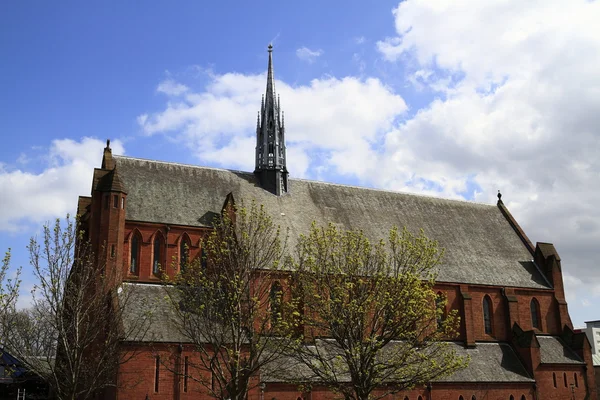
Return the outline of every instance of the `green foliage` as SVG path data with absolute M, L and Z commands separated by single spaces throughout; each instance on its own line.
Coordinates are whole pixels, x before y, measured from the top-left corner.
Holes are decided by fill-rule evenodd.
M 337 229 L 333 224 L 323 229 L 313 224 L 310 232 L 299 239 L 297 260 L 292 262 L 297 297 L 303 301 L 304 311 L 301 320 L 310 339 L 324 337 L 328 339 L 316 341 L 314 346 L 297 345 L 292 356 L 310 371 L 307 375 L 349 398 L 365 400 L 371 397 L 374 389 L 386 388 L 381 396 L 409 388 L 449 374 L 466 365 L 466 360 L 459 358 L 444 340 L 454 336 L 459 325 L 459 319 L 456 312 L 444 313 L 445 299 L 438 297 L 433 287 L 437 276 L 436 269 L 443 254 L 436 242 L 427 238 L 422 231 L 417 236 L 406 230 L 391 229 L 387 240 L 372 244 L 362 231 L 346 231 Z
M 5 254 L 0 267 L 0 318 L 4 318 L 6 314 L 13 311 L 19 294 L 19 289 L 21 281 L 20 278 L 21 268 L 16 269 L 13 277 L 10 276 L 11 270 L 10 262 L 11 260 L 11 249 L 8 249 Z M 0 332 L 3 336 L 4 333 Z
M 178 331 L 194 345 L 199 355 L 199 362 L 191 367 L 197 371 L 190 376 L 201 383 L 210 395 L 217 398 L 244 399 L 251 386 L 251 379 L 262 367 L 284 354 L 282 349 L 295 331 L 293 324 L 282 316 L 294 307 L 293 303 L 281 301 L 287 294 L 283 291 L 273 294 L 272 283 L 286 278 L 280 273 L 285 258 L 286 240 L 262 206 L 252 203 L 247 208 L 243 206 L 235 209 L 235 214 L 224 213 L 213 229 L 201 242 L 201 256 L 185 265 L 172 283 L 175 290 L 167 290 L 174 311 L 177 315 Z M 210 371 L 212 379 L 202 379 L 203 372 Z

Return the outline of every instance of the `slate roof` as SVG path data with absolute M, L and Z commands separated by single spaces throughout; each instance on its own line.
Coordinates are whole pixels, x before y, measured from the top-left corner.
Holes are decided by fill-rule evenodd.
M 515 353 L 507 343 L 477 343 L 477 347 L 466 349 L 461 342 L 450 342 L 458 356 L 470 356 L 470 362 L 467 367 L 447 377 L 437 380 L 437 382 L 474 382 L 483 383 L 488 382 L 492 383 L 501 382 L 535 382 L 528 374 Z M 291 359 L 280 359 L 270 367 L 266 367 L 261 374 L 261 380 L 267 382 L 279 382 L 283 380 L 296 381 L 305 381 L 312 375 L 307 367 L 298 364 L 295 360 Z
M 211 226 L 211 221 L 220 212 L 227 194 L 231 192 L 238 203 L 243 199 L 247 202 L 253 200 L 265 206 L 276 222 L 289 233 L 289 244 L 292 248 L 296 237 L 309 231 L 312 220 L 322 225 L 332 222 L 346 229 L 360 229 L 373 240 L 385 239 L 392 225 L 400 227 L 405 226 L 414 233 L 422 228 L 427 236 L 438 241 L 446 250 L 437 281 L 532 288 L 551 288 L 549 284 L 532 261 L 532 256 L 496 205 L 489 205 L 410 194 L 295 179 L 289 179 L 289 194 L 276 196 L 262 189 L 253 174 L 249 173 L 117 156 L 113 156 L 121 179 L 128 194 L 126 213 L 127 220 L 189 226 Z
M 177 316 L 172 312 L 168 297 L 167 291 L 170 287 L 160 285 L 136 283 L 123 283 L 125 289 L 132 290 L 131 294 L 125 294 L 127 303 L 123 305 L 123 326 L 125 334 L 124 340 L 131 342 L 157 342 L 184 343 L 188 341 L 177 329 L 173 319 Z M 124 297 L 124 291 L 119 292 L 120 300 Z M 144 325 L 141 324 L 142 318 L 145 319 Z
M 575 353 L 565 345 L 559 337 L 555 336 L 541 335 L 536 335 L 537 339 L 540 345 L 541 364 L 584 364 L 583 360 Z

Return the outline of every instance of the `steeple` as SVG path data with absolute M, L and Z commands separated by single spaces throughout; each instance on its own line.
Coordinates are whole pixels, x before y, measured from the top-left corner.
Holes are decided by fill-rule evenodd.
M 288 186 L 286 160 L 285 135 L 285 128 L 282 119 L 279 99 L 275 95 L 275 88 L 273 68 L 272 53 L 273 46 L 269 43 L 268 50 L 269 53 L 266 92 L 261 102 L 261 108 L 257 124 L 257 135 L 255 172 L 263 188 L 278 196 L 288 192 Z

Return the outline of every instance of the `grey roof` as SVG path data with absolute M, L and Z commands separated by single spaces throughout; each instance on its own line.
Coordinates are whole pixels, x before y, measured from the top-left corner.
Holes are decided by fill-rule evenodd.
M 580 357 L 564 344 L 560 338 L 555 336 L 537 335 L 537 339 L 540 345 L 541 364 L 584 364 Z
M 128 194 L 126 216 L 128 220 L 190 226 L 210 226 L 213 219 L 220 212 L 227 194 L 231 192 L 236 200 L 254 201 L 265 206 L 275 220 L 284 230 L 288 229 L 290 247 L 301 233 L 307 233 L 313 220 L 322 225 L 332 222 L 346 229 L 361 229 L 370 238 L 376 240 L 386 238 L 391 226 L 405 227 L 414 232 L 422 228 L 427 236 L 438 241 L 446 251 L 437 281 L 533 288 L 551 288 L 532 261 L 532 256 L 496 205 L 489 205 L 402 193 L 295 179 L 289 179 L 289 194 L 276 196 L 261 188 L 253 174 L 226 170 L 139 159 L 121 156 L 113 156 Z
M 124 290 L 119 293 L 120 298 L 127 302 L 123 305 L 123 324 L 125 335 L 124 341 L 147 342 L 157 342 L 184 343 L 188 341 L 179 331 L 173 319 L 177 316 L 172 310 L 171 305 L 167 291 L 170 287 L 160 285 L 136 283 L 123 283 Z M 128 294 L 125 293 L 129 290 Z
M 447 377 L 437 380 L 437 382 L 488 382 L 492 383 L 499 382 L 535 382 L 528 374 L 509 344 L 505 343 L 477 343 L 476 348 L 465 348 L 462 343 L 451 342 L 457 355 L 462 357 L 469 356 L 471 361 L 467 367 Z M 284 380 L 295 381 L 302 381 L 311 376 L 309 369 L 291 358 L 278 360 L 274 365 L 268 366 L 261 372 L 261 380 L 267 382 L 280 382 Z

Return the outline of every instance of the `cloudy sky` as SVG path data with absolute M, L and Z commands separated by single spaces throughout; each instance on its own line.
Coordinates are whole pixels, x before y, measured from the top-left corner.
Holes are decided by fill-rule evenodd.
M 138 157 L 252 171 L 253 167 L 254 128 L 265 81 L 268 42 L 273 42 L 276 84 L 286 119 L 290 176 L 494 203 L 499 188 L 507 205 L 533 241 L 553 242 L 561 255 L 571 315 L 576 326 L 600 317 L 600 212 L 600 52 L 600 2 L 577 0 L 490 0 L 322 1 L 300 2 L 245 1 L 203 2 L 86 2 L 1 2 L 0 7 L 0 141 L 0 249 L 12 248 L 16 264 L 27 265 L 25 245 L 43 222 L 75 210 L 77 195 L 89 195 L 93 167 L 99 167 L 105 138 L 113 139 L 113 152 Z

